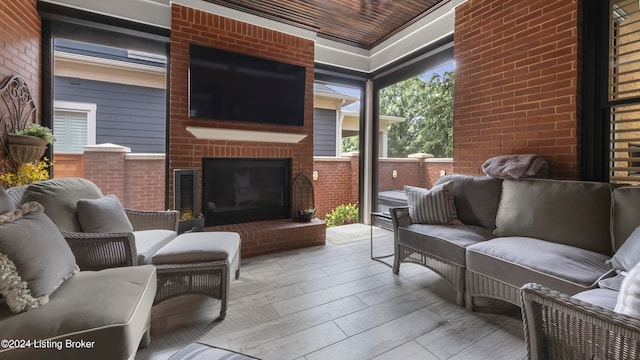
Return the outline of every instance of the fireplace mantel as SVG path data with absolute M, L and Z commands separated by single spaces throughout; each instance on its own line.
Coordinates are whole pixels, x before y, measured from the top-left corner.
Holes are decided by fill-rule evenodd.
M 306 134 L 288 133 L 265 131 L 231 129 L 191 126 L 187 126 L 185 129 L 198 139 L 216 140 L 237 141 L 263 142 L 282 143 L 298 143 L 308 136 Z

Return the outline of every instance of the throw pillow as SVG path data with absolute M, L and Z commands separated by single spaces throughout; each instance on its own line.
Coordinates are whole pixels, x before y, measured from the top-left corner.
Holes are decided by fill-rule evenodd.
M 119 200 L 116 195 L 111 194 L 99 199 L 87 199 L 79 200 L 77 204 L 77 215 L 81 227 L 84 232 L 93 233 L 126 232 L 132 232 L 133 228 Z
M 637 227 L 614 254 L 611 260 L 612 267 L 618 271 L 630 271 L 636 264 L 640 263 L 640 227 Z
M 453 194 L 453 181 L 449 181 L 435 186 L 430 190 L 422 188 L 404 185 L 404 188 L 409 208 L 409 213 L 412 223 L 439 225 L 461 224 L 457 217 Z
M 640 263 L 635 265 L 627 275 L 623 281 L 619 291 L 616 305 L 613 311 L 634 317 L 640 318 Z
M 73 253 L 53 222 L 43 212 L 43 207 L 34 201 L 22 205 L 12 212 L 0 215 L 0 293 L 11 310 L 16 313 L 30 310 L 48 302 L 49 296 L 69 277 L 78 271 Z
M 619 291 L 621 287 L 621 285 L 627 273 L 623 272 L 615 276 L 603 279 L 599 281 L 598 282 L 598 287 L 600 288 L 607 289 L 615 291 Z

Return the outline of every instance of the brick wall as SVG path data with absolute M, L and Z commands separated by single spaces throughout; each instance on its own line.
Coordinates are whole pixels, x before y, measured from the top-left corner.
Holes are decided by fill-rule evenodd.
M 103 194 L 115 194 L 126 208 L 141 210 L 151 210 L 156 211 L 165 210 L 165 156 L 161 154 L 130 154 L 130 149 L 122 146 L 109 144 L 105 145 L 89 146 L 85 148 L 84 156 L 84 173 L 80 176 L 92 181 L 100 188 Z
M 404 159 L 400 160 L 392 159 L 380 159 L 378 166 L 378 187 L 379 191 L 397 190 L 402 189 L 404 185 L 421 186 L 425 186 L 425 175 L 423 163 L 417 159 Z M 397 177 L 393 179 L 393 173 L 395 169 Z
M 578 123 L 579 93 L 579 23 L 581 16 L 580 1 L 469 0 L 456 8 L 454 42 L 454 53 L 456 64 L 454 131 L 454 169 L 455 173 L 482 174 L 480 166 L 487 158 L 498 155 L 522 153 L 543 154 L 550 163 L 552 178 L 577 178 L 579 173 L 579 127 Z
M 110 194 L 115 194 L 127 207 L 125 189 L 125 156 L 128 151 L 123 151 L 124 147 L 119 147 L 113 151 L 105 151 L 101 150 L 93 151 L 85 151 L 84 156 L 85 167 L 84 168 L 84 178 L 90 180 L 96 184 L 105 195 Z
M 170 174 L 177 168 L 196 168 L 202 170 L 202 157 L 219 157 L 288 158 L 292 159 L 291 183 L 301 171 L 311 177 L 313 168 L 313 92 L 314 70 L 314 45 L 313 41 L 179 5 L 173 3 L 171 16 L 170 91 L 170 128 L 168 153 Z M 188 116 L 188 81 L 189 47 L 191 43 L 284 62 L 306 67 L 305 121 L 303 127 L 295 127 L 224 121 L 202 120 L 191 120 Z M 301 142 L 292 144 L 288 143 L 230 141 L 218 141 L 197 139 L 186 130 L 186 126 L 196 126 L 243 130 L 253 130 L 301 134 L 306 136 Z M 286 239 L 289 248 L 313 245 L 317 243 L 309 239 L 309 244 L 305 244 L 306 239 Z M 243 253 L 256 253 L 247 247 L 257 245 L 243 242 Z M 169 179 L 170 203 L 172 203 L 172 179 Z M 274 249 L 282 250 L 281 246 L 272 245 Z
M 25 79 L 37 106 L 40 106 L 40 69 L 41 47 L 41 22 L 36 7 L 37 0 L 6 1 L 2 0 L 0 4 L 0 83 L 9 77 L 15 75 L 20 75 Z M 0 146 L 0 162 L 5 159 L 4 150 Z
M 130 154 L 128 148 L 116 145 L 99 145 L 87 147 L 87 152 L 79 157 L 86 157 L 87 164 L 83 173 L 74 176 L 84 177 L 94 182 L 106 194 L 116 194 L 125 207 L 143 210 L 165 210 L 165 159 L 163 154 Z M 349 156 L 337 157 L 315 157 L 313 169 L 318 172 L 318 179 L 313 181 L 315 202 L 317 210 L 316 218 L 323 219 L 326 214 L 341 204 L 358 203 L 358 167 L 359 157 L 357 153 Z M 447 174 L 452 174 L 453 166 L 451 159 L 428 158 L 418 156 L 406 159 L 381 159 L 379 166 L 379 191 L 402 190 L 404 184 L 415 186 L 431 188 L 443 171 Z M 394 168 L 398 171 L 398 176 L 395 180 L 390 176 Z M 234 225 L 245 230 L 252 226 Z
M 319 158 L 314 164 L 314 170 L 318 172 L 318 179 L 313 181 L 315 197 L 316 216 L 321 219 L 334 208 L 341 204 L 358 203 L 358 172 L 352 172 L 352 162 L 358 162 L 358 156 L 349 156 L 351 157 L 331 158 Z
M 308 40 L 190 8 L 173 4 L 172 9 L 171 58 L 170 120 L 169 173 L 178 168 L 201 168 L 201 157 L 271 157 L 292 158 L 292 181 L 299 172 L 304 172 L 310 177 L 313 165 L 313 117 L 314 43 Z M 191 120 L 188 116 L 188 81 L 189 47 L 191 43 L 299 65 L 307 67 L 305 107 L 305 123 L 303 128 L 224 121 L 202 120 Z M 299 133 L 306 135 L 305 139 L 296 144 L 228 141 L 198 140 L 186 130 L 186 126 L 197 126 L 233 129 Z
M 316 157 L 314 163 L 314 170 L 318 172 L 318 179 L 314 181 L 315 203 L 317 210 L 317 217 L 321 219 L 339 205 L 350 203 L 358 203 L 358 194 L 359 176 L 358 165 L 359 159 L 358 154 L 338 158 L 326 157 Z M 419 155 L 405 159 L 390 158 L 386 159 L 380 159 L 378 170 L 378 191 L 402 190 L 404 185 L 431 188 L 433 184 L 440 176 L 441 170 L 446 174 L 453 173 L 453 162 L 449 159 L 434 159 Z M 397 178 L 392 178 L 393 169 L 397 170 Z
M 165 156 L 162 154 L 154 154 L 150 155 L 140 154 L 130 154 L 125 157 L 125 166 L 124 173 L 126 174 L 125 193 L 128 207 L 133 209 L 148 210 L 165 210 Z

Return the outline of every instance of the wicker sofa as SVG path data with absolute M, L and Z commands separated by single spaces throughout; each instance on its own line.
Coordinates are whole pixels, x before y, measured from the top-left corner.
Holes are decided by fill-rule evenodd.
M 594 359 L 605 360 L 636 359 L 640 358 L 640 319 L 620 314 L 606 307 L 598 306 L 535 283 L 525 285 L 522 289 L 522 309 L 525 337 L 529 359 L 535 360 L 560 359 Z
M 500 299 L 517 305 L 521 304 L 520 288 L 526 283 L 535 282 L 571 295 L 596 287 L 600 279 L 612 275 L 611 266 L 605 262 L 612 256 L 612 243 L 610 231 L 610 219 L 612 187 L 608 184 L 589 182 L 533 179 L 507 180 L 459 175 L 450 175 L 439 179 L 435 185 L 453 181 L 453 198 L 458 217 L 464 225 L 438 225 L 413 223 L 407 207 L 390 209 L 394 226 L 395 255 L 394 272 L 398 273 L 402 262 L 418 263 L 431 269 L 445 278 L 457 290 L 457 302 L 473 311 L 474 297 L 487 297 Z
M 617 303 L 619 286 L 621 282 L 619 277 L 606 279 L 601 283 L 601 287 L 583 291 L 572 296 L 536 283 L 526 284 L 522 289 L 522 310 L 528 351 L 530 359 L 640 359 L 640 319 L 621 314 L 613 311 Z M 627 271 L 639 257 L 625 253 L 626 249 L 621 247 L 628 241 L 634 242 L 632 234 L 640 224 L 640 187 L 620 187 L 613 190 L 612 223 L 612 235 L 613 245 L 616 250 L 614 257 L 628 258 L 627 267 L 618 270 Z M 614 266 L 619 266 L 620 261 L 614 261 Z

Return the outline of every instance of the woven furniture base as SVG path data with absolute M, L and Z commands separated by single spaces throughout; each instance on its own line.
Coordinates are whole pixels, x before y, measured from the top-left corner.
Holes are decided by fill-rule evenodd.
M 526 342 L 529 359 L 535 360 L 558 359 L 640 359 L 640 320 L 607 309 L 574 299 L 567 295 L 547 288 L 538 284 L 525 284 L 522 289 L 522 310 Z
M 240 237 L 237 233 L 223 232 L 202 232 L 198 233 L 186 233 L 180 235 L 162 248 L 158 250 L 152 259 L 152 263 L 156 266 L 158 282 L 154 305 L 170 298 L 188 293 L 205 295 L 221 301 L 219 320 L 226 318 L 229 295 L 229 286 L 231 278 L 231 272 L 235 272 L 236 280 L 239 275 Z
M 246 360 L 259 359 L 251 356 L 216 347 L 201 343 L 193 343 L 188 345 L 169 358 L 169 360 Z
M 473 311 L 474 304 L 473 297 L 477 296 L 493 298 L 509 302 L 517 306 L 521 306 L 521 297 L 519 288 L 475 272 L 466 269 L 466 282 L 465 297 L 466 306 L 469 310 Z
M 227 313 L 228 291 L 230 281 L 229 266 L 228 262 L 224 261 L 218 262 L 166 265 L 156 265 L 158 280 L 158 286 L 154 303 L 156 304 L 173 297 L 187 293 L 202 294 L 221 301 L 221 306 L 219 320 L 225 319 Z
M 400 263 L 412 263 L 421 265 L 430 269 L 441 276 L 455 288 L 456 292 L 456 301 L 459 305 L 464 306 L 465 280 L 465 268 L 459 265 L 446 260 L 432 254 L 420 251 L 416 249 L 399 244 L 397 244 L 396 254 L 394 265 L 394 273 L 399 273 L 399 269 Z

